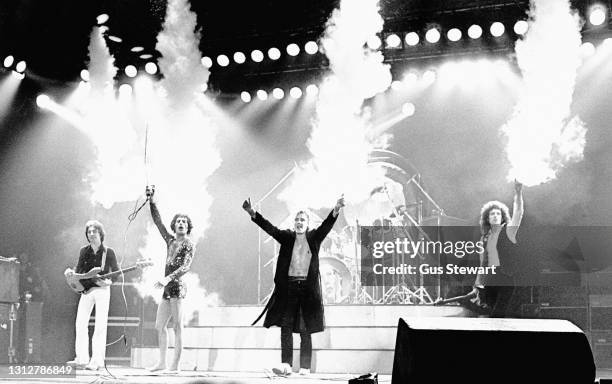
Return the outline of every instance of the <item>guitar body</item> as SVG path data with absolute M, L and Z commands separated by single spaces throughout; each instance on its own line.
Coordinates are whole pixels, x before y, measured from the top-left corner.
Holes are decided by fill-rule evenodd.
M 98 273 L 102 271 L 100 267 L 94 267 L 88 272 L 80 274 L 76 273 L 71 269 L 67 269 L 64 273 L 68 286 L 76 293 L 81 294 L 87 291 L 81 282 L 89 280 L 94 282 L 100 280 L 111 278 L 119 274 L 124 273 L 147 266 L 153 265 L 153 263 L 149 261 L 139 261 L 133 266 L 120 270 L 111 272 L 104 275 L 98 275 Z

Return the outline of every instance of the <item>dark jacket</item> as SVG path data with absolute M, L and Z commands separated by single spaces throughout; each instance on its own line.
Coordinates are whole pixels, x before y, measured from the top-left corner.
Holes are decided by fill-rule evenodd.
M 256 216 L 252 220 L 279 243 L 280 247 L 274 279 L 275 287 L 263 313 L 267 312 L 264 322 L 264 327 L 281 326 L 283 315 L 287 304 L 288 282 L 288 275 L 296 234 L 294 230 L 280 230 L 256 212 Z M 306 282 L 306 288 L 308 292 L 307 299 L 302 304 L 302 312 L 306 328 L 309 333 L 321 332 L 325 328 L 318 255 L 320 246 L 323 241 L 332 228 L 336 220 L 332 211 L 317 229 L 306 231 L 306 237 L 312 255 Z M 297 328 L 293 332 L 300 332 Z

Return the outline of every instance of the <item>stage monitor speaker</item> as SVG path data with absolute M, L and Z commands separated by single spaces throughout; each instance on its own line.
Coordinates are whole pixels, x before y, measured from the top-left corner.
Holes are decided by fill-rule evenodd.
M 415 318 L 408 321 L 399 320 L 392 374 L 392 384 L 447 383 L 551 383 L 593 384 L 595 379 L 595 365 L 589 342 L 581 330 L 566 320 L 466 318 Z
M 20 264 L 16 261 L 12 259 L 7 259 L 0 257 L 0 302 L 5 302 L 14 303 L 19 301 L 19 268 Z

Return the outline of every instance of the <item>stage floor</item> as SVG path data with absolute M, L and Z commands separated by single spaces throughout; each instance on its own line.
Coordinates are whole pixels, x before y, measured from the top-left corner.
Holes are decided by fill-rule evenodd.
M 105 384 L 143 384 L 148 383 L 157 384 L 166 383 L 173 384 L 192 383 L 235 384 L 260 384 L 274 382 L 292 384 L 320 384 L 333 382 L 344 383 L 357 375 L 341 374 L 313 374 L 306 376 L 301 376 L 295 373 L 288 377 L 279 377 L 263 371 L 259 372 L 218 372 L 196 371 L 182 371 L 177 374 L 170 374 L 154 375 L 146 370 L 131 368 L 110 366 L 107 370 L 101 370 L 97 372 L 92 372 L 78 369 L 76 377 L 70 378 L 63 377 L 55 379 L 51 378 L 27 378 L 11 379 L 1 378 L 3 383 L 46 383 Z M 597 370 L 597 378 L 612 379 L 612 369 Z M 378 383 L 391 383 L 391 375 L 379 375 Z

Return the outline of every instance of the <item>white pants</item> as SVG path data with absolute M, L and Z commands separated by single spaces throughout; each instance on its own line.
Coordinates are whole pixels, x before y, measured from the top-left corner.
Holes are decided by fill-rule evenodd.
M 76 335 L 75 345 L 76 361 L 77 364 L 89 364 L 99 366 L 104 366 L 106 348 L 107 328 L 108 315 L 110 299 L 110 286 L 104 287 L 94 287 L 87 293 L 81 295 L 78 306 L 77 315 L 75 323 Z M 96 307 L 94 333 L 92 339 L 92 350 L 91 361 L 89 355 L 89 333 L 88 326 L 90 317 L 94 306 Z

